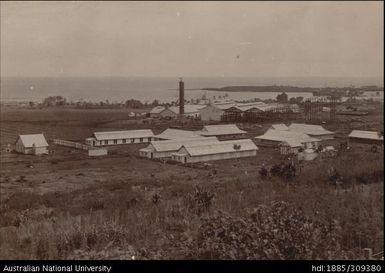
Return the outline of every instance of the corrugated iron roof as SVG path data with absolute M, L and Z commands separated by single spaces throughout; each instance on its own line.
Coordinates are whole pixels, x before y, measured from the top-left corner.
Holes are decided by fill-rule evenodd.
M 154 135 L 151 129 L 143 129 L 141 130 L 131 130 L 119 131 L 99 132 L 94 132 L 94 135 L 97 140 L 104 140 L 121 139 L 140 138 L 153 137 Z
M 256 146 L 252 140 L 248 139 L 241 139 L 243 140 L 238 140 L 220 141 L 214 144 L 197 146 L 184 146 L 176 153 L 180 154 L 184 150 L 191 156 L 197 156 L 227 153 L 242 151 L 258 150 L 257 146 Z
M 278 130 L 289 130 L 289 127 L 282 123 L 280 124 L 274 124 L 270 127 L 273 129 Z
M 292 131 L 304 133 L 310 135 L 319 135 L 334 134 L 334 133 L 325 129 L 321 126 L 320 125 L 302 124 L 297 123 L 293 123 L 289 126 L 289 130 Z
M 382 140 L 385 138 L 382 136 L 380 136 L 378 132 L 374 131 L 355 130 L 354 130 L 349 134 L 349 138 L 350 137 L 365 139 L 378 140 Z
M 192 138 L 178 139 L 173 140 L 157 141 L 153 141 L 149 144 L 148 148 L 152 147 L 155 151 L 159 152 L 176 151 L 180 149 L 183 145 L 187 147 L 198 146 L 212 144 L 217 143 L 219 142 L 217 138 L 215 137 L 199 137 L 197 138 L 196 137 Z
M 227 124 L 225 125 L 206 125 L 199 133 L 200 135 L 209 136 L 229 135 L 238 134 L 244 134 L 248 132 L 241 130 L 234 124 Z
M 176 129 L 171 129 L 169 128 L 157 135 L 155 137 L 163 139 L 177 139 L 186 138 L 201 137 L 196 131 L 192 131 Z
M 48 144 L 43 134 L 29 134 L 27 135 L 19 135 L 19 139 L 20 138 L 22 143 L 26 148 L 39 147 L 47 147 L 48 145 Z
M 265 140 L 280 141 L 282 141 L 280 142 L 293 140 L 298 141 L 301 143 L 313 142 L 317 142 L 321 140 L 311 137 L 303 133 L 284 130 L 282 130 L 268 129 L 263 135 L 255 137 L 255 138 Z
M 295 139 L 288 139 L 284 141 L 280 144 L 285 145 L 287 145 L 293 148 L 298 147 L 302 147 L 302 143 L 299 141 Z

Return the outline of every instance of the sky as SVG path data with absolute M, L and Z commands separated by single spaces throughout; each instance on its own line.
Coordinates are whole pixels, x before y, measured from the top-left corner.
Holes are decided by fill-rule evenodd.
M 221 76 L 244 77 L 383 77 L 383 1 L 369 2 L 364 1 L 350 2 L 232 2 L 228 1 L 198 2 L 50 2 L 5 2 L 1 1 L 1 76 L 42 77 L 144 76 L 155 77 L 212 77 Z

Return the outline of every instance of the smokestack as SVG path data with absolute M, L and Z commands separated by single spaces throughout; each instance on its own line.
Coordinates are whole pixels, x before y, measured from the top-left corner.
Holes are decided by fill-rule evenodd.
M 179 85 L 179 114 L 184 114 L 184 83 L 182 79 L 183 78 L 180 78 Z

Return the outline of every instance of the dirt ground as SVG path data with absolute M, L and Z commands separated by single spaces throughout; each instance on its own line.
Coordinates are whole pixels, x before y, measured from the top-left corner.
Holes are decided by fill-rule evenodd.
M 174 124 L 169 121 L 158 121 L 151 124 L 144 124 L 138 120 L 131 120 L 126 117 L 129 110 L 124 109 L 98 110 L 60 109 L 13 109 L 1 108 L 1 169 L 0 186 L 2 198 L 5 198 L 15 190 L 25 190 L 39 193 L 69 191 L 107 183 L 111 180 L 134 181 L 139 181 L 148 176 L 156 183 L 157 179 L 168 179 L 183 180 L 187 176 L 191 182 L 204 180 L 212 171 L 216 170 L 215 180 L 225 181 L 226 179 L 241 176 L 255 176 L 262 164 L 269 165 L 280 162 L 283 158 L 276 149 L 260 147 L 256 157 L 239 159 L 210 162 L 208 169 L 200 169 L 189 166 L 172 165 L 144 159 L 138 157 L 138 150 L 147 144 L 122 145 L 118 147 L 110 147 L 108 156 L 93 158 L 88 157 L 85 151 L 52 145 L 50 147 L 51 154 L 42 156 L 22 155 L 14 153 L 5 153 L 4 148 L 7 143 L 13 143 L 19 133 L 37 133 L 44 132 L 49 141 L 54 138 L 78 141 L 82 141 L 95 131 L 127 129 L 151 128 L 156 134 Z M 364 117 L 343 117 L 345 120 L 325 125 L 326 128 L 336 131 L 343 138 L 334 140 L 327 143 L 337 147 L 352 128 L 359 129 L 370 126 L 379 128 L 383 121 L 382 115 L 378 114 Z M 248 130 L 250 138 L 263 133 L 272 123 L 263 124 L 239 124 L 242 129 Z M 200 128 L 193 125 L 185 127 Z

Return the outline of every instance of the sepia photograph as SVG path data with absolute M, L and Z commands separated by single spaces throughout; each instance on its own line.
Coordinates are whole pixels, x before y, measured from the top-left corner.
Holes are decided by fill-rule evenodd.
M 4 272 L 116 272 L 105 264 L 32 264 L 21 266 L 9 261 L 145 261 L 155 260 L 266 261 L 366 261 L 364 270 L 335 263 L 324 268 L 308 267 L 309 272 L 381 272 L 384 251 L 384 1 L 9 1 L 1 1 L 0 107 L 0 260 L 7 261 L 0 269 Z

